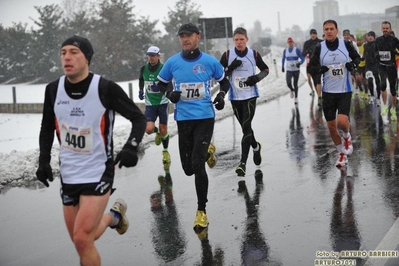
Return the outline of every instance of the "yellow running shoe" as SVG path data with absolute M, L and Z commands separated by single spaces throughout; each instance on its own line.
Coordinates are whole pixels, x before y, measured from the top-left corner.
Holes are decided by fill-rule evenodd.
M 209 157 L 207 161 L 208 166 L 211 168 L 212 168 L 216 165 L 217 159 L 215 155 L 216 147 L 214 144 L 214 143 L 211 142 L 209 145 L 208 149 Z
M 158 147 L 162 142 L 162 138 L 160 134 L 158 133 L 156 133 L 155 138 L 155 143 Z
M 118 225 L 110 228 L 115 229 L 116 229 L 117 232 L 122 235 L 123 234 L 126 232 L 129 226 L 129 224 L 128 220 L 125 215 L 125 214 L 127 210 L 127 206 L 126 202 L 122 199 L 118 198 L 115 202 L 111 208 L 111 213 L 114 213 L 119 214 L 120 217 Z
M 381 116 L 386 116 L 388 113 L 388 107 L 387 106 L 383 106 L 381 109 Z
M 170 155 L 168 151 L 162 151 L 163 157 L 162 161 L 164 165 L 166 164 L 170 165 L 171 164 L 171 160 Z
M 203 211 L 197 210 L 196 215 L 195 221 L 194 224 L 194 230 L 198 230 L 200 228 L 207 228 L 209 224 L 209 222 L 206 213 Z
M 393 108 L 390 109 L 391 117 L 391 121 L 397 121 L 397 114 L 395 109 Z

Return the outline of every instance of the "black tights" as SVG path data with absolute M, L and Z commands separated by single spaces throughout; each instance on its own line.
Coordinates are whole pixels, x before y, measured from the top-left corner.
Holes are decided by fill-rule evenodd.
M 214 126 L 214 118 L 209 119 L 180 121 L 177 122 L 178 130 L 180 156 L 182 167 L 186 175 L 190 176 L 194 174 L 195 176 L 195 182 L 198 204 L 198 210 L 205 211 L 207 201 L 208 187 L 209 182 L 205 167 L 205 163 L 208 158 L 208 148 L 212 137 Z
M 252 129 L 252 121 L 255 114 L 256 106 L 256 98 L 251 98 L 251 99 L 235 101 L 231 101 L 234 113 L 242 128 L 243 136 L 241 142 L 241 162 L 246 163 L 248 158 L 250 147 L 255 148 L 257 147 L 257 142 L 255 138 L 254 133 Z

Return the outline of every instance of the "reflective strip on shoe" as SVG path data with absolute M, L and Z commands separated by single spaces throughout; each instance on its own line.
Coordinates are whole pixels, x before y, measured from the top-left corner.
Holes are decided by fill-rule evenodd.
M 242 161 L 238 167 L 237 167 L 235 171 L 238 176 L 245 176 L 246 172 L 246 168 L 245 163 L 242 163 Z
M 261 152 L 261 143 L 257 142 L 258 144 L 258 151 L 253 151 L 253 158 L 254 164 L 258 166 L 260 165 L 262 161 Z

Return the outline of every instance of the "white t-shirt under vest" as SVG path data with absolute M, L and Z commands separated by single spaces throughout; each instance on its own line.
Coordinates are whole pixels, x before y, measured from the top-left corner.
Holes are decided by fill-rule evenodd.
M 64 88 L 65 76 L 62 76 L 59 81 L 54 110 L 56 118 L 56 128 L 60 143 L 60 171 L 63 183 L 70 184 L 92 183 L 99 182 L 105 170 L 107 159 L 111 157 L 109 147 L 105 147 L 105 143 L 111 143 L 111 141 L 105 142 L 105 138 L 112 138 L 112 128 L 108 129 L 104 129 L 104 116 L 106 113 L 106 109 L 101 102 L 99 95 L 99 76 L 94 74 L 87 93 L 83 98 L 75 100 L 69 97 Z M 105 131 L 109 132 L 107 137 Z M 113 123 L 109 123 L 111 128 Z
M 330 69 L 323 74 L 323 87 L 321 91 L 331 93 L 341 93 L 352 92 L 352 89 L 350 79 L 350 74 L 345 65 L 346 63 L 350 61 L 349 53 L 347 49 L 345 44 L 344 39 L 338 39 L 339 43 L 337 49 L 333 51 L 328 49 L 325 41 L 321 42 L 320 61 L 321 66 L 326 66 Z
M 256 59 L 254 56 L 254 50 L 248 48 L 248 52 L 247 52 L 246 56 L 242 57 L 238 56 L 235 51 L 235 47 L 229 50 L 228 63 L 229 66 L 236 58 L 242 61 L 242 65 L 234 70 L 231 75 L 230 80 L 229 100 L 244 100 L 256 97 L 260 97 L 259 96 L 257 85 L 251 86 L 246 85 L 245 81 L 248 77 L 256 74 Z

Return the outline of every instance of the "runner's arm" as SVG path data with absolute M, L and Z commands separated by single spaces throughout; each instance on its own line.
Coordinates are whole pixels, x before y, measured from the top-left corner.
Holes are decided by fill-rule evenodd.
M 51 159 L 51 151 L 54 139 L 54 132 L 56 128 L 55 125 L 55 121 L 54 104 L 58 85 L 58 81 L 49 84 L 46 86 L 44 103 L 43 106 L 43 113 L 40 132 L 39 137 L 39 152 L 40 150 L 39 159 L 39 164 L 43 164 L 50 163 Z

